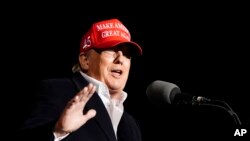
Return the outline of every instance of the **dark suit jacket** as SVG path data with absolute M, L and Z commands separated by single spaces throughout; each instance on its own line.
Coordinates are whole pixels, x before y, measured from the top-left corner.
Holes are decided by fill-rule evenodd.
M 55 124 L 64 108 L 69 100 L 81 89 L 89 83 L 79 74 L 81 73 L 75 73 L 71 79 L 54 79 L 46 80 L 42 81 L 40 86 L 38 90 L 38 101 L 32 113 L 28 119 L 25 123 L 19 135 L 19 139 L 22 138 L 26 141 L 30 140 L 37 141 L 37 140 L 50 141 L 54 139 L 52 132 Z M 115 141 L 117 140 L 115 136 L 111 121 L 107 111 L 105 107 L 97 93 L 95 93 L 91 98 L 86 105 L 84 110 L 94 109 L 98 112 L 95 117 L 91 119 L 79 129 L 68 136 L 62 140 L 67 141 Z M 141 141 L 141 135 L 139 127 L 137 123 L 132 116 L 125 112 L 124 113 L 118 127 L 118 141 Z

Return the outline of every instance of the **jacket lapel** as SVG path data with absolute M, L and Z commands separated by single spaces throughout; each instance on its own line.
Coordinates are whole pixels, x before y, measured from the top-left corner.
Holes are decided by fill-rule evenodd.
M 109 139 L 109 140 L 114 141 L 116 141 L 115 133 L 114 132 L 110 118 L 106 109 L 103 103 L 97 93 L 95 92 L 94 94 L 87 103 L 85 107 L 86 110 L 91 109 L 95 109 L 97 112 L 96 116 L 94 118 L 98 123 L 98 124 L 100 127 L 105 133 Z M 72 79 L 74 83 L 75 84 L 78 91 L 80 91 L 84 86 L 88 85 L 89 82 L 88 82 L 82 77 L 80 73 L 76 73 L 73 77 Z

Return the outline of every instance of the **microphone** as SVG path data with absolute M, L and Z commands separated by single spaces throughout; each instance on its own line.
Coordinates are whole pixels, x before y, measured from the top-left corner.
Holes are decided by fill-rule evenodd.
M 165 105 L 167 102 L 167 104 L 178 105 L 199 105 L 216 107 L 224 110 L 228 112 L 233 118 L 236 125 L 240 125 L 242 124 L 238 116 L 234 111 L 225 101 L 219 100 L 210 99 L 200 96 L 194 96 L 184 93 L 181 92 L 180 88 L 176 85 L 172 83 L 159 80 L 157 80 L 148 85 L 148 86 L 146 90 L 146 93 L 149 100 L 153 103 L 157 105 Z
M 146 93 L 148 97 L 151 102 L 158 105 L 171 104 L 175 105 L 188 104 L 194 105 L 204 103 L 210 101 L 210 99 L 200 96 L 194 96 L 184 93 L 181 92 L 180 88 L 176 85 L 172 83 L 159 80 L 156 80 L 149 85 L 146 90 Z

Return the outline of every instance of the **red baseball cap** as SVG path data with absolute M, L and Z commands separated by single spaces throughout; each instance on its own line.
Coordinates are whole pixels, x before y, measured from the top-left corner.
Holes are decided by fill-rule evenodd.
M 130 48 L 131 47 L 135 48 L 136 52 L 138 55 L 142 55 L 142 48 L 136 43 L 132 41 L 131 40 L 131 36 L 129 31 L 122 23 L 122 22 L 117 19 L 109 19 L 111 20 L 106 20 L 95 23 L 91 26 L 90 30 L 85 34 L 81 40 L 80 45 L 80 53 L 88 51 L 88 50 L 96 48 L 97 49 L 101 49 L 110 48 L 116 46 L 120 44 L 128 44 Z

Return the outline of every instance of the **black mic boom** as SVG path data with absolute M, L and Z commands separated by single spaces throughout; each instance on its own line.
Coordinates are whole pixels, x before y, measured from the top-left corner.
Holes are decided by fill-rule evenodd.
M 211 106 L 220 108 L 228 112 L 233 118 L 236 124 L 237 125 L 241 125 L 241 122 L 238 116 L 229 105 L 225 102 L 221 100 L 216 100 L 210 99 L 200 96 L 192 96 L 181 92 L 180 88 L 176 85 L 172 83 L 159 80 L 157 80 L 153 82 L 147 87 L 146 92 L 147 95 L 149 100 L 153 103 L 157 105 L 165 105 L 166 103 L 169 104 L 177 105 L 186 104 L 196 105 Z
M 180 88 L 176 85 L 172 83 L 159 80 L 157 80 L 153 82 L 147 87 L 146 93 L 148 97 L 151 102 L 158 105 L 169 104 L 179 105 L 182 104 L 200 104 L 198 103 L 203 102 L 206 100 L 210 100 L 200 96 L 192 96 L 188 94 L 184 93 L 181 92 Z

